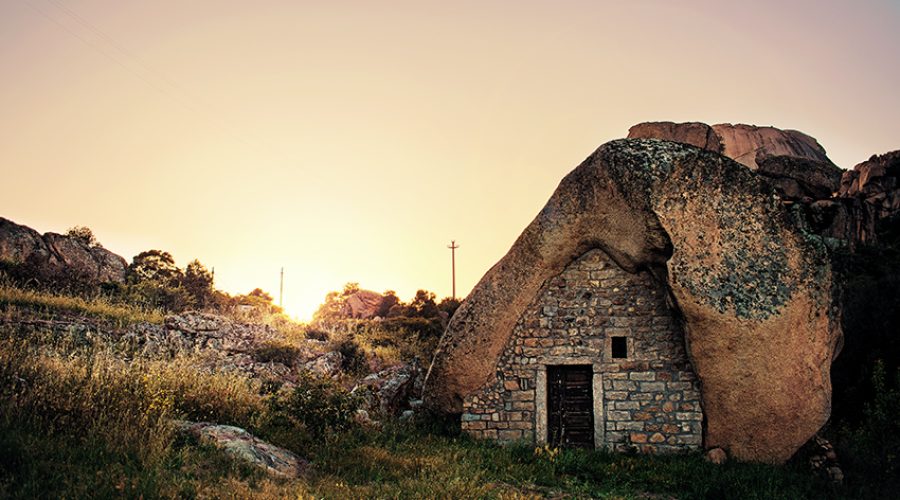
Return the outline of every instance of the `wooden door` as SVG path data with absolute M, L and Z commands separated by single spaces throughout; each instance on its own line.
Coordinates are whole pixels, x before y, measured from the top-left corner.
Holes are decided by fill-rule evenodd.
M 547 367 L 548 400 L 548 441 L 552 446 L 594 448 L 594 422 L 592 381 L 593 371 L 591 365 L 564 365 Z

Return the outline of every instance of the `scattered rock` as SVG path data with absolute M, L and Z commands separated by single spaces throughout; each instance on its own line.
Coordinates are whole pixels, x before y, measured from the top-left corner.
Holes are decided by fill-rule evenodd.
M 705 458 L 707 461 L 717 465 L 721 465 L 727 462 L 728 457 L 724 449 L 717 447 L 711 449 L 706 452 Z
M 414 365 L 398 365 L 369 375 L 362 379 L 351 392 L 362 398 L 364 408 L 369 412 L 382 417 L 397 416 L 403 410 L 410 407 L 410 397 L 416 393 L 415 389 L 417 380 L 420 374 L 418 367 Z
M 807 448 L 809 455 L 808 461 L 811 469 L 815 472 L 823 475 L 833 482 L 838 484 L 842 482 L 844 477 L 837 455 L 832 444 L 826 439 L 817 435 L 808 443 Z
M 186 421 L 175 421 L 176 428 L 180 431 L 193 436 L 203 443 L 209 444 L 223 450 L 226 454 L 259 468 L 274 476 L 289 478 L 297 478 L 308 469 L 309 463 L 290 451 L 273 445 L 258 438 L 238 427 L 201 422 L 197 423 Z
M 340 373 L 343 361 L 343 357 L 340 352 L 332 351 L 323 354 L 305 364 L 305 368 L 310 371 L 324 377 L 334 377 Z

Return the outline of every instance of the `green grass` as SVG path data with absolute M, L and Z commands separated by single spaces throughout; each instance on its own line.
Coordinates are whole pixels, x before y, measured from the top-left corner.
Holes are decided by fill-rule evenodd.
M 386 425 L 381 431 L 354 427 L 336 432 L 315 431 L 313 427 L 275 413 L 264 383 L 236 373 L 209 373 L 196 369 L 197 362 L 186 353 L 167 361 L 147 359 L 123 360 L 101 346 L 55 346 L 40 329 L 24 336 L 13 322 L 0 326 L 0 498 L 311 498 L 686 498 L 796 499 L 853 497 L 854 491 L 836 490 L 801 467 L 735 463 L 717 466 L 705 462 L 699 454 L 659 457 L 566 450 L 551 458 L 529 446 L 506 446 L 446 434 L 434 422 Z M 177 418 L 211 421 L 239 426 L 311 460 L 314 467 L 304 478 L 290 481 L 270 478 L 244 464 L 236 463 L 219 451 L 177 436 L 170 421 Z M 137 311 L 108 304 L 0 288 L 0 304 L 26 311 L 55 315 L 59 310 L 116 321 L 132 321 Z M 381 341 L 379 332 L 362 332 L 365 342 Z M 279 344 L 270 356 L 293 355 Z

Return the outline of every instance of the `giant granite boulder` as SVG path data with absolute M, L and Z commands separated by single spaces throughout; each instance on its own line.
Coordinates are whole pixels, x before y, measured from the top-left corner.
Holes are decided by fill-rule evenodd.
M 696 122 L 681 123 L 665 122 L 649 122 L 636 125 L 629 129 L 628 138 L 650 138 L 690 144 L 728 157 L 763 175 L 784 196 L 791 199 L 816 199 L 829 197 L 839 188 L 843 171 L 831 162 L 824 149 L 814 138 L 796 130 L 782 130 L 776 128 L 742 124 L 726 124 L 708 125 Z
M 32 229 L 0 217 L 0 260 L 15 264 L 27 264 L 39 278 L 64 278 L 96 283 L 113 282 L 124 283 L 127 264 L 124 258 L 99 246 L 89 246 L 78 238 L 52 233 L 41 235 Z
M 847 171 L 835 166 L 828 158 L 824 149 L 815 139 L 798 131 L 739 124 L 708 125 L 701 123 L 648 122 L 636 125 L 629 130 L 628 138 L 651 138 L 689 144 L 727 156 L 757 172 L 775 189 L 786 204 L 801 203 L 801 210 L 812 230 L 821 236 L 848 244 L 852 248 L 859 244 L 869 244 L 878 242 L 878 226 L 881 221 L 900 213 L 900 151 L 877 155 Z
M 460 413 L 463 399 L 489 381 L 516 322 L 543 284 L 588 250 L 600 248 L 626 271 L 649 270 L 666 284 L 673 304 L 683 319 L 688 353 L 702 385 L 703 408 L 707 419 L 704 441 L 706 448 L 721 447 L 740 459 L 783 463 L 829 419 L 831 400 L 830 367 L 841 338 L 840 324 L 832 308 L 832 275 L 828 257 L 818 241 L 792 225 L 788 210 L 771 187 L 752 171 L 722 155 L 681 144 L 655 140 L 619 140 L 604 144 L 563 180 L 549 201 L 501 260 L 488 271 L 454 315 L 442 339 L 428 375 L 424 392 L 428 406 L 445 412 Z

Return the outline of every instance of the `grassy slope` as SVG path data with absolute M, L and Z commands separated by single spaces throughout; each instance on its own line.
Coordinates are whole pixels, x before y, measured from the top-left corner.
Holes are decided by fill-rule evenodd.
M 0 461 L 0 497 L 28 498 L 41 497 L 239 497 L 412 498 L 435 497 L 470 498 L 592 497 L 611 498 L 647 498 L 648 493 L 663 498 L 820 498 L 833 495 L 828 486 L 795 469 L 747 464 L 709 465 L 697 455 L 673 457 L 628 456 L 572 450 L 550 457 L 529 447 L 496 445 L 424 430 L 428 423 L 406 428 L 391 426 L 381 431 L 356 430 L 316 437 L 305 435 L 303 429 L 273 430 L 264 425 L 267 406 L 259 384 L 236 375 L 195 373 L 188 357 L 163 362 L 147 360 L 125 363 L 97 346 L 77 352 L 58 352 L 25 339 L 13 320 L 0 325 Z M 313 460 L 315 470 L 304 479 L 293 481 L 274 480 L 226 458 L 219 452 L 181 439 L 173 433 L 169 422 L 174 417 L 239 425 Z M 160 321 L 155 314 L 105 302 L 36 294 L 7 287 L 0 289 L 0 317 L 18 319 L 30 310 L 44 317 L 58 314 L 81 315 L 119 324 L 142 320 Z

